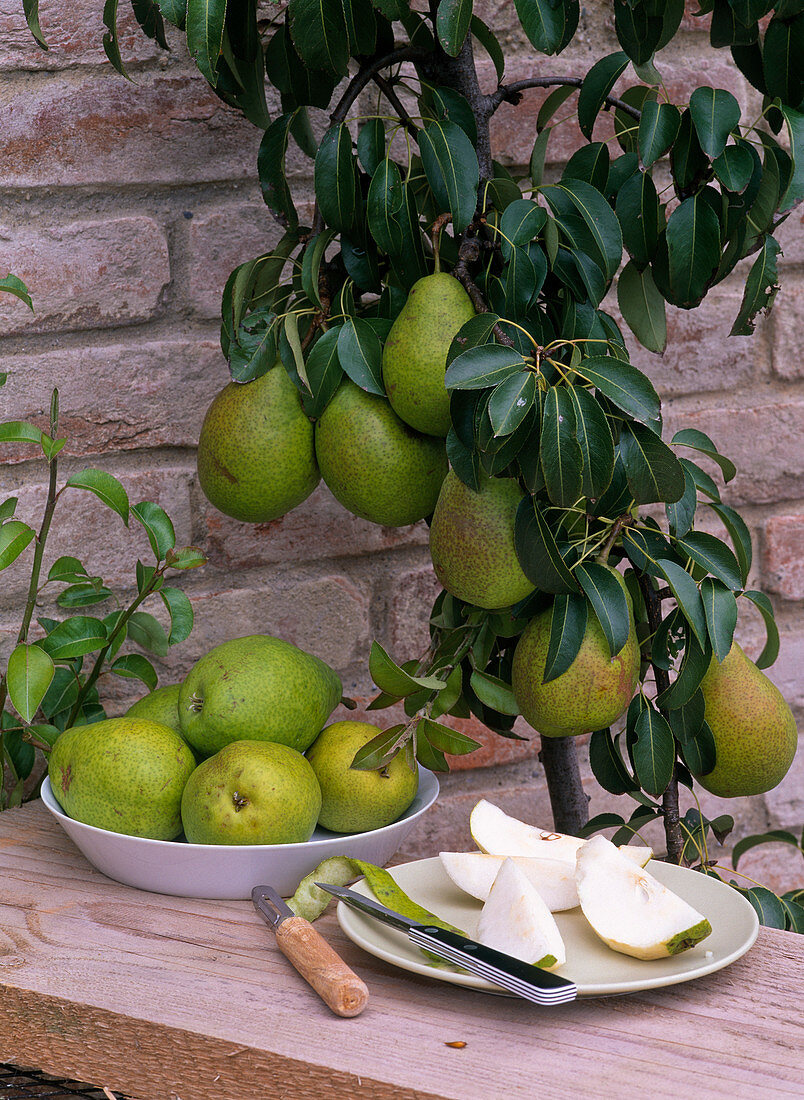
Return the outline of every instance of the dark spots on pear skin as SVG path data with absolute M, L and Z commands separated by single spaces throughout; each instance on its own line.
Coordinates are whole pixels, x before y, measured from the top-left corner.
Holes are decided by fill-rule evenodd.
M 68 791 L 72 781 L 72 769 L 69 764 L 62 772 L 61 783 L 61 788 L 64 793 Z
M 218 457 L 213 454 L 210 456 L 210 460 L 215 469 L 218 474 L 226 479 L 233 484 L 238 484 L 238 478 L 222 463 Z

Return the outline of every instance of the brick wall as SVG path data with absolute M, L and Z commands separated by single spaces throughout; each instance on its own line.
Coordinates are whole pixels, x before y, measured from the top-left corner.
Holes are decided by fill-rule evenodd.
M 194 449 L 204 410 L 228 376 L 217 342 L 220 289 L 233 266 L 269 247 L 278 235 L 254 181 L 259 134 L 211 95 L 179 45 L 166 57 L 140 36 L 127 13 L 120 39 L 133 81 L 115 75 L 102 55 L 101 0 L 41 1 L 41 21 L 52 50 L 38 51 L 23 24 L 21 0 L 0 0 L 0 67 L 4 79 L 0 174 L 5 198 L 0 216 L 0 268 L 25 278 L 36 303 L 34 318 L 16 299 L 0 297 L 1 368 L 12 376 L 0 395 L 0 416 L 44 421 L 53 384 L 61 388 L 62 426 L 71 438 L 63 459 L 64 473 L 90 463 L 120 476 L 134 499 L 154 498 L 171 513 L 180 540 L 201 544 L 210 556 L 209 566 L 182 579 L 197 611 L 195 634 L 163 663 L 163 683 L 180 677 L 201 653 L 226 637 L 253 631 L 276 632 L 322 656 L 340 670 L 348 693 L 368 697 L 367 648 L 375 636 L 402 659 L 419 653 L 426 640 L 425 615 L 436 587 L 429 565 L 424 524 L 389 531 L 344 513 L 323 487 L 288 517 L 256 528 L 226 519 L 204 502 L 195 478 Z M 704 428 L 740 468 L 725 498 L 739 504 L 755 538 L 755 579 L 773 598 L 784 643 L 772 675 L 800 715 L 804 706 L 802 599 L 804 595 L 804 414 L 800 310 L 804 300 L 804 218 L 796 211 L 781 231 L 783 286 L 774 315 L 750 338 L 725 339 L 742 294 L 738 282 L 721 285 L 694 314 L 669 308 L 670 345 L 663 358 L 633 348 L 634 360 L 648 372 L 665 398 L 667 425 Z M 529 820 L 549 821 L 549 807 L 535 746 L 480 734 L 485 747 L 442 782 L 443 796 L 409 846 L 408 855 L 468 844 L 467 810 L 482 793 Z M 148 553 L 140 531 L 127 532 L 91 496 L 76 494 L 58 505 L 62 518 L 51 553 L 76 552 L 116 585 L 129 586 L 134 555 Z M 609 5 L 587 2 L 576 42 L 560 59 L 535 59 L 518 29 L 512 5 L 480 0 L 474 8 L 501 31 L 512 79 L 534 72 L 579 73 L 618 45 L 600 17 Z M 681 34 L 658 62 L 672 94 L 681 100 L 700 82 L 731 89 L 749 115 L 756 101 L 725 54 L 709 52 L 705 23 L 687 16 Z M 787 780 L 767 797 L 703 808 L 736 813 L 743 833 L 804 822 L 803 753 Z M 530 91 L 519 108 L 504 106 L 494 120 L 497 156 L 511 167 L 527 163 L 541 92 Z M 44 497 L 43 468 L 4 447 L 0 493 L 19 492 L 21 515 L 33 518 Z M 20 569 L 4 573 L 0 601 L 0 643 L 8 644 L 25 588 Z M 554 172 L 578 139 L 571 125 L 560 128 L 549 150 Z M 760 622 L 746 612 L 739 628 L 750 654 L 761 648 Z M 766 881 L 778 885 L 801 872 L 762 856 Z M 114 711 L 136 690 L 128 681 L 104 687 Z M 593 811 L 624 808 L 588 780 Z M 309 162 L 294 154 L 291 171 L 302 183 L 309 178 Z M 492 79 L 491 65 L 482 60 L 484 82 Z M 596 137 L 609 132 L 603 115 Z

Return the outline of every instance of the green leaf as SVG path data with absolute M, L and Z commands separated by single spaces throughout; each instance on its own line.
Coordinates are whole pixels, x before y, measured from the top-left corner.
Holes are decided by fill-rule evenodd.
M 175 533 L 172 522 L 165 511 L 158 505 L 152 502 L 144 501 L 131 507 L 131 513 L 145 529 L 152 549 L 158 561 L 162 561 L 175 546 Z
M 0 443 L 9 442 L 30 442 L 42 445 L 43 432 L 33 424 L 20 421 L 7 421 L 0 424 Z
M 725 584 L 730 589 L 738 591 L 742 588 L 742 579 L 738 562 L 731 550 L 717 537 L 706 532 L 693 531 L 684 537 L 676 540 L 676 549 L 687 556 Z
M 727 145 L 723 152 L 713 161 L 713 169 L 718 180 L 725 189 L 734 193 L 742 193 L 748 185 L 752 177 L 755 163 L 750 148 L 740 145 Z
M 777 658 L 780 646 L 779 631 L 776 623 L 772 604 L 765 593 L 754 590 L 746 590 L 741 594 L 752 602 L 762 614 L 767 634 L 766 643 L 760 655 L 754 662 L 758 668 L 763 669 L 771 666 Z
M 87 571 L 79 559 L 69 556 L 61 556 L 52 565 L 48 574 L 48 581 L 53 581 L 65 583 L 82 583 L 88 576 Z
M 795 18 L 788 20 L 774 16 L 766 29 L 763 44 L 763 72 L 767 93 L 770 98 L 779 98 L 786 106 L 799 107 L 804 97 L 804 75 L 801 62 L 804 55 L 804 18 L 800 14 Z
M 623 246 L 622 235 L 618 219 L 603 195 L 585 181 L 571 179 L 542 187 L 542 194 L 551 208 L 562 231 L 574 250 L 584 253 L 597 264 L 607 279 L 612 279 L 621 262 Z
M 102 41 L 105 54 L 116 71 L 128 79 L 128 74 L 123 63 L 120 52 L 117 25 L 117 18 L 118 0 L 105 0 L 103 11 L 103 23 L 106 28 Z
M 732 480 L 736 473 L 736 466 L 727 458 L 720 454 L 710 437 L 697 429 L 683 429 L 675 433 L 671 441 L 674 446 L 687 446 L 704 454 L 719 466 L 727 483 Z
M 702 648 L 706 645 L 707 631 L 707 623 L 700 592 L 693 578 L 681 566 L 669 560 L 661 560 L 656 563 L 671 588 L 679 608 L 691 627 Z
M 438 207 L 442 211 L 451 213 L 454 231 L 459 234 L 467 227 L 475 212 L 479 179 L 479 171 L 476 153 L 468 137 L 458 124 L 445 121 L 428 122 L 419 133 L 418 140 L 423 167 Z
M 561 507 L 572 507 L 581 496 L 582 480 L 582 453 L 576 437 L 576 421 L 573 401 L 564 385 L 551 386 L 545 395 L 540 442 L 540 455 L 547 491 L 551 501 Z
M 152 664 L 141 654 L 132 653 L 124 655 L 116 659 L 109 668 L 111 672 L 121 677 L 141 680 L 151 692 L 156 689 L 158 682 L 158 676 Z
M 521 423 L 532 407 L 536 396 L 536 381 L 534 372 L 524 371 L 510 377 L 501 383 L 493 390 L 488 405 L 488 414 L 495 437 L 509 436 Z
M 591 67 L 584 78 L 579 95 L 577 113 L 579 127 L 587 140 L 591 141 L 594 124 L 603 105 L 614 85 L 629 63 L 629 58 L 624 52 L 620 51 L 601 58 Z
M 502 215 L 499 225 L 500 244 L 503 258 L 507 263 L 514 250 L 514 246 L 527 244 L 532 241 L 545 225 L 547 217 L 546 212 L 533 201 L 526 199 L 517 199 L 508 205 Z
M 503 51 L 497 38 L 487 25 L 476 15 L 472 15 L 470 25 L 471 33 L 483 47 L 494 65 L 498 83 L 503 81 L 505 67 L 505 59 Z
M 31 723 L 53 679 L 55 668 L 52 658 L 39 646 L 35 645 L 18 644 L 9 656 L 6 679 L 8 694 L 12 704 L 26 723 Z
M 667 334 L 665 300 L 656 287 L 650 268 L 639 271 L 634 261 L 629 261 L 620 273 L 617 284 L 617 296 L 620 309 L 627 324 L 642 345 L 649 350 L 660 354 L 664 352 L 667 342 Z
M 312 418 L 319 418 L 339 386 L 344 374 L 338 354 L 338 341 L 342 326 L 335 326 L 330 328 L 319 338 L 308 355 L 306 366 L 307 377 L 312 397 L 303 396 L 304 411 Z
M 14 562 L 36 536 L 34 530 L 20 520 L 10 520 L 0 525 L 0 570 L 4 569 Z
M 111 590 L 103 585 L 99 578 L 92 578 L 89 582 L 70 585 L 60 593 L 56 602 L 58 606 L 67 609 L 92 606 L 105 601 L 110 598 L 112 594 Z
M 612 659 L 616 657 L 628 641 L 631 628 L 631 615 L 625 590 L 610 568 L 594 561 L 576 566 L 574 574 L 590 602 L 607 641 Z
M 0 279 L 0 291 L 4 291 L 13 295 L 22 301 L 34 312 L 31 296 L 25 283 L 15 275 L 10 274 Z
M 44 50 L 48 50 L 48 46 L 41 30 L 39 18 L 39 0 L 23 0 L 23 9 L 27 24 L 33 36 L 37 42 Z
M 121 516 L 125 525 L 129 524 L 129 501 L 127 493 L 118 479 L 104 470 L 87 468 L 71 476 L 67 482 L 65 487 L 80 489 L 91 492 L 107 506 Z
M 165 34 L 164 22 L 157 0 L 132 0 L 132 8 L 138 23 L 146 36 L 154 40 L 163 49 L 169 49 Z
M 377 770 L 387 765 L 410 737 L 406 726 L 399 724 L 389 728 L 368 741 L 357 751 L 350 765 L 353 769 L 366 771 Z
M 285 159 L 290 130 L 295 112 L 279 115 L 266 130 L 260 144 L 257 160 L 258 173 L 263 199 L 276 218 L 286 227 L 294 228 L 298 226 L 298 217 L 285 172 Z
M 463 390 L 482 389 L 495 385 L 514 375 L 520 374 L 527 366 L 523 357 L 516 349 L 490 343 L 469 348 L 454 358 L 447 369 L 445 379 L 445 385 L 448 390 L 459 389 Z
M 353 382 L 366 392 L 384 396 L 385 392 L 382 381 L 382 346 L 378 337 L 366 320 L 350 317 L 339 331 L 337 343 L 338 358 L 344 371 Z
M 679 131 L 681 116 L 677 107 L 670 103 L 659 102 L 653 99 L 646 99 L 642 110 L 638 133 L 638 143 L 639 153 L 645 168 L 649 167 L 666 154 L 673 144 Z
M 766 887 L 757 886 L 741 891 L 757 913 L 760 923 L 764 926 L 784 930 L 786 926 L 786 918 L 785 907 L 779 898 Z
M 717 579 L 706 577 L 700 583 L 700 593 L 704 608 L 708 633 L 717 661 L 722 662 L 730 650 L 737 621 L 737 605 L 735 596 L 727 586 Z
M 689 102 L 690 113 L 702 150 L 713 160 L 724 151 L 729 134 L 739 125 L 741 114 L 739 103 L 730 92 L 706 86 L 697 88 L 692 92 Z
M 637 420 L 649 426 L 658 426 L 661 421 L 661 401 L 653 385 L 645 375 L 635 367 L 616 358 L 604 356 L 597 356 L 582 360 L 575 367 L 576 373 L 589 382 L 619 408 L 630 414 Z
M 402 177 L 398 166 L 389 158 L 385 158 L 379 165 L 372 177 L 368 193 L 366 211 L 369 229 L 380 248 L 389 253 L 397 253 L 402 249 L 403 233 L 400 219 L 404 205 L 404 193 Z
M 697 508 L 697 487 L 691 473 L 684 467 L 685 487 L 684 493 L 678 501 L 666 504 L 665 509 L 671 534 L 677 537 L 683 537 L 691 530 Z
M 636 775 L 643 789 L 657 798 L 663 793 L 672 777 L 675 760 L 675 743 L 672 731 L 667 721 L 661 713 L 649 704 L 643 708 L 635 724 L 636 741 L 633 747 L 633 756 Z
M 555 594 L 568 593 L 573 594 L 578 592 L 578 586 L 572 573 L 561 555 L 550 524 L 539 505 L 527 496 L 519 504 L 515 520 L 515 549 L 520 564 L 527 578 L 541 591 Z
M 730 335 L 751 335 L 754 331 L 756 315 L 760 312 L 769 313 L 779 287 L 777 282 L 778 276 L 776 259 L 782 248 L 772 236 L 766 235 L 759 253 L 748 276 L 739 313 L 730 331 Z
M 347 73 L 349 57 L 349 46 L 344 12 L 341 4 L 316 0 L 290 0 L 288 7 L 291 34 L 294 45 L 300 57 L 312 69 L 325 71 L 342 78 Z
M 444 687 L 444 681 L 433 676 L 421 677 L 411 675 L 394 662 L 379 643 L 372 641 L 369 659 L 369 671 L 373 681 L 380 690 L 398 698 L 403 698 L 421 689 L 437 691 Z
M 170 645 L 167 634 L 164 628 L 154 616 L 146 612 L 135 611 L 128 620 L 127 624 L 128 636 L 132 642 L 160 657 L 166 656 Z
M 472 16 L 473 0 L 440 0 L 437 11 L 436 22 L 436 31 L 440 42 L 445 52 L 452 57 L 457 57 L 460 51 L 467 34 Z
M 170 568 L 183 570 L 197 568 L 206 564 L 207 558 L 205 554 L 200 548 L 193 546 L 185 546 L 176 551 L 172 551 L 167 554 L 166 561 Z
M 701 193 L 681 201 L 668 220 L 666 234 L 668 257 L 669 282 L 674 304 L 686 309 L 695 306 L 703 299 L 717 269 L 721 257 L 720 227 L 717 215 Z
M 43 640 L 37 643 L 54 661 L 76 658 L 105 647 L 108 640 L 106 629 L 103 622 L 97 618 L 82 616 L 73 616 L 56 625 Z
M 738 562 L 743 586 L 747 583 L 752 563 L 752 546 L 750 530 L 740 515 L 732 507 L 717 503 L 713 503 L 708 505 L 717 515 L 726 528 L 733 545 Z
M 563 39 L 565 27 L 564 11 L 562 5 L 553 3 L 549 0 L 513 0 L 520 23 L 532 45 L 540 52 L 548 55 L 557 53 Z
M 314 176 L 315 193 L 320 212 L 327 224 L 337 231 L 349 233 L 358 223 L 358 215 L 362 215 L 362 200 L 358 203 L 356 164 L 353 156 L 351 133 L 344 122 L 332 127 L 324 134 L 315 159 Z
M 638 423 L 626 423 L 620 438 L 620 450 L 624 464 L 629 487 L 636 502 L 642 504 L 657 502 L 671 503 L 680 499 L 685 491 L 685 477 L 683 468 L 669 447 L 651 430 Z
M 612 794 L 619 795 L 633 791 L 637 785 L 627 770 L 619 750 L 618 740 L 613 739 L 609 729 L 603 729 L 592 733 L 589 744 L 589 759 L 592 772 L 600 785 Z
M 575 435 L 582 455 L 582 495 L 596 500 L 601 497 L 611 483 L 614 467 L 614 444 L 610 427 L 605 414 L 593 395 L 582 387 L 569 385 L 565 387 L 572 401 L 575 414 Z
M 226 11 L 226 0 L 187 0 L 186 24 L 187 44 L 189 52 L 201 72 L 212 86 L 216 86 L 218 77 L 217 66 L 221 52 Z
M 382 118 L 370 118 L 360 125 L 356 144 L 357 154 L 361 164 L 369 176 L 373 176 L 385 157 L 386 139 L 385 126 Z
M 0 504 L 0 524 L 13 517 L 15 513 L 18 502 L 18 497 L 9 497 Z
M 417 732 L 425 736 L 433 748 L 443 753 L 453 755 L 464 755 L 481 747 L 480 743 L 460 732 L 430 719 L 422 718 L 417 727 Z
M 658 243 L 659 201 L 655 186 L 649 173 L 636 172 L 621 186 L 616 199 L 616 211 L 621 227 L 625 246 L 634 261 L 640 268 L 644 268 L 655 255 Z
M 740 859 L 748 851 L 760 845 L 771 843 L 784 843 L 800 850 L 800 846 L 797 836 L 785 830 L 771 830 L 761 834 L 754 834 L 744 837 L 735 844 L 731 854 L 732 866 L 737 870 Z
M 585 634 L 588 614 L 588 604 L 586 599 L 581 593 L 556 595 L 552 608 L 550 636 L 545 664 L 545 670 L 542 682 L 546 684 L 557 678 L 569 669 L 577 656 Z
M 792 158 L 794 169 L 785 191 L 780 201 L 779 210 L 782 214 L 792 208 L 804 195 L 804 112 L 782 104 L 781 111 L 787 125 L 790 143 L 790 154 Z
M 700 647 L 691 628 L 688 623 L 685 628 L 686 634 L 684 653 L 677 677 L 668 689 L 657 696 L 656 703 L 661 709 L 676 710 L 688 704 L 698 690 L 701 682 L 711 662 L 712 654 L 711 646 L 707 638 L 705 648 Z
M 159 593 L 170 615 L 170 629 L 168 637 L 168 642 L 171 646 L 185 640 L 191 633 L 194 619 L 192 606 L 188 596 L 180 589 L 168 586 L 160 588 Z
M 478 698 L 484 705 L 501 714 L 510 715 L 519 715 L 520 711 L 510 685 L 500 678 L 475 669 L 472 673 L 470 679 L 470 687 Z

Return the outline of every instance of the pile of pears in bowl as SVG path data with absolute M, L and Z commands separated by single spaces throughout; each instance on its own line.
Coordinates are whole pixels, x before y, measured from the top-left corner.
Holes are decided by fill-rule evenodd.
M 325 857 L 336 854 L 386 863 L 420 816 L 434 802 L 439 786 L 434 776 L 399 754 L 383 772 L 355 770 L 350 766 L 357 750 L 380 731 L 372 724 L 354 721 L 327 722 L 343 696 L 340 678 L 325 662 L 284 640 L 267 635 L 253 635 L 223 642 L 197 661 L 182 683 L 156 689 L 130 707 L 123 716 L 65 730 L 51 751 L 42 799 L 74 842 L 98 869 L 121 882 L 158 892 L 207 897 L 246 897 L 259 880 L 293 892 L 301 877 Z

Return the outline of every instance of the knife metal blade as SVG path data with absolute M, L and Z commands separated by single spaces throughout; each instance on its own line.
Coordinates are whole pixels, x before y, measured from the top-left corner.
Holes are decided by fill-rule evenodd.
M 318 882 L 317 886 L 333 895 L 350 908 L 373 917 L 406 934 L 410 942 L 486 980 L 537 1004 L 554 1005 L 566 1003 L 577 997 L 577 986 L 569 980 L 481 944 L 462 935 L 408 918 L 361 894 L 347 888 Z

